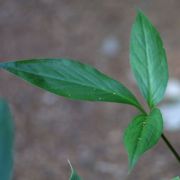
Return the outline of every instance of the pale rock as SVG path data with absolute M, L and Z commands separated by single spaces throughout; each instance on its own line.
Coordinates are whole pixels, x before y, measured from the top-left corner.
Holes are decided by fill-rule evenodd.
M 180 102 L 176 102 L 178 103 L 170 104 L 165 104 L 161 106 L 160 107 L 161 111 L 163 115 L 164 121 L 164 128 L 169 131 L 176 131 L 180 130 Z
M 175 100 L 179 99 L 180 101 L 180 81 L 179 81 L 175 79 L 170 79 L 168 83 L 167 90 L 166 88 L 165 98 L 172 99 L 172 100 L 175 99 Z
M 114 36 L 109 36 L 111 37 L 106 37 L 103 41 L 101 49 L 102 54 L 103 54 L 109 57 L 112 57 L 116 56 L 119 52 L 121 48 L 121 46 L 119 40 Z

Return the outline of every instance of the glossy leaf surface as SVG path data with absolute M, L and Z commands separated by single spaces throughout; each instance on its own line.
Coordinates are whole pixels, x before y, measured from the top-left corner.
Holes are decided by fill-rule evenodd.
M 130 104 L 138 107 L 140 106 L 133 94 L 123 85 L 117 81 L 112 79 L 94 68 L 88 65 L 83 64 L 79 62 L 65 59 L 45 59 L 43 60 L 31 60 L 2 63 L 1 62 L 0 67 L 5 69 L 27 81 L 33 84 L 42 88 L 58 95 L 64 96 L 73 99 L 95 101 L 102 101 L 122 103 Z
M 13 147 L 14 133 L 14 129 L 11 114 L 8 105 L 4 100 L 0 100 L 0 179 L 3 180 L 11 180 L 12 178 L 13 160 Z
M 147 101 L 150 107 L 152 107 L 162 100 L 167 85 L 168 79 L 168 69 L 165 50 L 161 39 L 159 34 L 155 28 L 148 19 L 142 12 L 138 12 L 135 22 L 133 25 L 131 34 L 130 53 L 130 61 L 132 70 L 134 75 L 136 79 L 141 92 Z
M 123 141 L 126 149 L 128 153 L 129 164 L 129 168 L 130 170 L 133 168 L 137 161 L 143 153 L 153 147 L 158 141 L 161 136 L 163 129 L 163 122 L 161 113 L 158 109 L 154 109 L 149 115 L 139 115 L 133 119 L 133 120 L 128 126 L 124 133 Z

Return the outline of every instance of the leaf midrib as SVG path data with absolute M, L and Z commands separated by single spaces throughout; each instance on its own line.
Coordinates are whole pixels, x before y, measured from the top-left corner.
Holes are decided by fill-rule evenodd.
M 148 50 L 147 51 L 148 47 L 148 43 L 147 40 L 146 33 L 143 21 L 141 15 L 140 17 L 140 21 L 142 28 L 142 32 L 144 37 L 145 47 L 145 54 L 147 61 L 147 66 L 146 70 L 148 78 L 147 76 L 148 89 L 149 87 L 148 94 L 148 101 L 150 104 L 148 105 L 151 105 L 151 98 L 150 100 L 151 94 L 151 89 L 152 91 L 151 86 L 151 80 L 150 76 L 151 78 L 150 71 L 150 64 L 149 59 L 150 61 Z
M 140 139 L 138 138 L 141 138 L 143 133 L 143 131 L 145 127 L 146 125 L 147 127 L 147 123 L 144 125 L 143 127 L 143 123 L 146 122 L 147 122 L 147 119 L 148 121 L 148 117 L 146 116 L 144 116 L 144 120 L 141 122 L 140 123 L 140 124 L 142 127 L 139 134 L 136 145 L 135 146 L 133 153 L 132 152 L 133 156 L 131 162 L 131 164 L 134 160 L 136 154 L 137 148 L 140 142 Z
M 63 80 L 61 80 L 57 78 L 50 76 L 48 76 L 40 74 L 34 73 L 27 71 L 17 68 L 9 67 L 8 68 L 4 67 L 2 68 L 7 69 L 13 69 L 29 74 L 27 73 L 38 76 L 43 77 L 43 76 L 50 79 L 54 79 L 59 81 L 63 81 L 68 83 L 70 82 L 70 83 L 86 87 L 94 88 L 98 90 L 103 91 L 109 94 L 113 94 L 111 95 L 114 96 L 118 95 L 118 97 L 123 98 L 123 99 L 128 101 L 133 104 L 138 106 L 136 102 L 136 104 L 130 99 L 125 96 L 119 95 L 120 94 L 114 91 L 109 91 L 103 90 L 99 88 L 92 86 L 88 86 L 84 84 L 80 84 L 80 83 Z M 115 94 L 112 93 L 117 93 Z

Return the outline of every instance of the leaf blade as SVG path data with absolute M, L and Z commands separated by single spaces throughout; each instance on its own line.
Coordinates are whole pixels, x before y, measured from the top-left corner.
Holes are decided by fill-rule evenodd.
M 2 180 L 9 180 L 12 178 L 13 162 L 13 149 L 14 133 L 14 129 L 11 114 L 7 102 L 3 100 L 0 100 L 0 176 Z
M 164 95 L 165 90 L 167 86 L 168 78 L 168 67 L 167 63 L 165 50 L 163 46 L 163 43 L 160 36 L 158 32 L 145 15 L 140 11 L 139 11 L 136 17 L 135 23 L 133 25 L 131 33 L 130 54 L 130 60 L 131 68 L 141 92 L 147 101 L 150 107 L 152 107 L 161 101 Z
M 163 130 L 163 123 L 162 116 L 160 110 L 156 108 L 149 115 L 145 115 L 141 114 L 135 117 L 132 121 L 128 126 L 124 133 L 123 139 L 123 143 L 128 153 L 129 165 L 129 170 L 133 170 L 132 169 L 140 157 L 142 155 L 156 144 L 160 138 Z
M 12 73 L 33 84 L 51 92 L 61 96 L 64 96 L 71 99 L 85 100 L 94 101 L 102 101 L 124 103 L 134 105 L 140 109 L 140 105 L 132 93 L 123 85 L 117 81 L 112 79 L 94 68 L 88 65 L 83 64 L 77 61 L 70 60 L 64 59 L 40 59 L 38 60 L 29 60 L 1 63 L 0 67 Z

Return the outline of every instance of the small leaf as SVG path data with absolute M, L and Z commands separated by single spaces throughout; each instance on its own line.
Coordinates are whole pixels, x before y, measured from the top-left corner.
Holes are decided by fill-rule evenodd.
M 180 180 L 180 177 L 178 176 L 172 179 L 170 180 Z
M 69 179 L 70 180 L 83 180 L 81 178 L 77 173 L 75 169 L 74 170 L 69 160 L 68 161 L 68 162 L 71 168 L 71 175 Z
M 3 180 L 11 180 L 12 178 L 13 160 L 13 149 L 14 133 L 14 129 L 11 114 L 8 105 L 4 100 L 0 100 L 0 179 Z
M 167 63 L 165 50 L 161 39 L 159 34 L 155 28 L 148 19 L 142 12 L 138 12 L 135 22 L 132 28 L 131 34 L 130 53 L 130 61 L 132 70 L 134 75 L 136 79 L 141 92 L 147 101 L 150 107 L 152 107 L 162 100 L 165 91 L 167 86 L 168 78 L 168 67 Z
M 133 119 L 133 120 L 129 125 L 126 130 L 125 130 L 123 139 L 124 145 L 128 153 L 129 165 L 129 170 L 133 170 L 132 169 L 142 154 L 146 151 L 153 147 L 158 141 L 161 136 L 163 129 L 163 122 L 161 112 L 157 109 L 153 109 L 151 113 L 148 115 L 139 115 Z
M 88 65 L 83 64 L 79 62 L 65 59 L 46 59 L 42 60 L 35 60 L 21 61 L 1 63 L 0 67 L 5 69 L 27 81 L 46 90 L 59 95 L 67 97 L 71 99 L 85 100 L 94 101 L 102 101 L 122 103 L 130 104 L 135 106 L 141 109 L 140 105 L 134 96 L 127 88 L 117 81 L 112 79 L 99 71 Z

